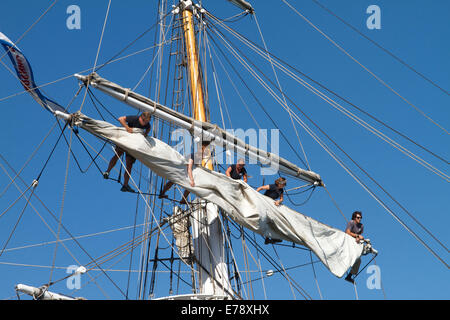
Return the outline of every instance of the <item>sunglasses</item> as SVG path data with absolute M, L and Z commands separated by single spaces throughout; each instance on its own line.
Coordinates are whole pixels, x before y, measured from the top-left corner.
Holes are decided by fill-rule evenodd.
M 356 219 L 362 219 L 362 217 L 360 216 L 356 216 Z

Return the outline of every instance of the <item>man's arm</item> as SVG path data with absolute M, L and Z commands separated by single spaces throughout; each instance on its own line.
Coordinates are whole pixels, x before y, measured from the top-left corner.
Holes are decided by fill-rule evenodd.
M 248 179 L 247 174 L 244 174 L 243 178 L 244 182 L 246 182 L 247 184 Z
M 283 201 L 284 200 L 283 193 L 280 195 L 280 199 L 276 201 L 275 200 L 275 205 L 279 206 Z
M 189 162 L 187 167 L 188 171 L 188 175 L 190 180 L 190 185 L 193 187 L 195 187 L 195 182 L 193 176 L 192 170 L 194 163 L 195 162 L 191 159 L 189 159 Z
M 270 186 L 269 185 L 265 185 L 265 186 L 258 187 L 256 191 L 258 192 L 262 190 L 269 190 Z
M 123 117 L 119 117 L 118 120 L 126 130 L 127 132 L 131 133 L 133 132 L 132 128 L 129 127 L 126 120 L 126 116 L 121 116 Z
M 356 240 L 357 241 L 361 239 L 362 240 L 365 238 L 361 235 L 354 233 L 350 231 L 350 226 L 348 225 L 345 231 L 345 233 L 346 233 L 351 236 L 355 238 Z
M 225 171 L 226 176 L 231 177 L 231 170 L 232 170 L 231 166 L 229 166 L 226 171 L 226 173 Z

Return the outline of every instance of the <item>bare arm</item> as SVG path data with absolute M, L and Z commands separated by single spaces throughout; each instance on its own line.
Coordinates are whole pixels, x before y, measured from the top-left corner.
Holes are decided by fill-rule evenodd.
M 256 191 L 258 192 L 262 190 L 269 190 L 270 186 L 269 185 L 265 185 L 265 186 L 258 187 Z
M 345 231 L 345 233 L 346 233 L 351 236 L 355 238 L 357 240 L 355 241 L 362 240 L 365 238 L 363 236 L 355 233 L 352 233 L 348 227 Z
M 282 193 L 280 196 L 280 199 L 276 201 L 275 200 L 275 205 L 279 206 L 282 202 L 283 202 L 284 198 Z
M 246 182 L 247 184 L 248 178 L 246 173 L 243 177 L 244 182 Z
M 231 166 L 227 168 L 226 173 L 225 171 L 226 176 L 231 177 L 231 170 L 232 170 Z
M 192 171 L 193 166 L 194 162 L 191 158 L 187 166 L 189 179 L 190 179 L 190 183 L 192 187 L 195 187 L 195 184 Z
M 121 116 L 123 117 L 119 117 L 118 120 L 126 130 L 127 132 L 131 133 L 133 132 L 132 128 L 129 127 L 126 121 L 126 116 Z

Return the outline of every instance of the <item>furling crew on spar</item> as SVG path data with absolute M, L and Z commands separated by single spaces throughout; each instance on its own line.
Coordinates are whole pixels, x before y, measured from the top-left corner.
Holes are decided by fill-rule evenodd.
M 186 171 L 189 181 L 191 187 L 195 187 L 195 183 L 193 175 L 193 167 L 198 166 L 207 167 L 212 161 L 211 153 L 208 148 L 211 142 L 203 140 L 200 147 L 196 152 L 192 152 L 184 158 L 187 160 Z M 126 170 L 124 174 L 124 182 L 121 191 L 126 192 L 135 192 L 128 184 L 133 165 L 136 159 L 116 145 L 115 150 L 115 154 L 111 159 L 107 169 L 103 174 L 104 179 L 109 179 L 110 172 L 124 152 L 126 155 Z M 129 133 L 133 133 L 133 128 L 144 129 L 143 133 L 146 138 L 150 130 L 151 113 L 147 112 L 143 112 L 140 116 L 133 115 L 123 116 L 117 119 L 121 124 Z M 284 177 L 280 177 L 271 184 L 261 186 L 256 189 L 256 192 L 265 191 L 263 195 L 272 199 L 276 206 L 281 206 L 284 199 L 284 189 L 287 182 Z M 348 222 L 345 231 L 348 235 L 355 238 L 356 242 L 366 241 L 362 235 L 364 228 L 363 224 L 361 223 L 362 215 L 361 211 L 355 211 L 352 216 L 352 220 Z M 241 158 L 236 163 L 229 166 L 225 172 L 226 177 L 236 180 L 243 180 L 246 184 L 248 181 L 248 176 L 245 167 L 245 160 Z M 345 279 L 354 284 L 354 279 L 358 273 L 362 259 L 359 257 L 352 266 Z M 169 197 L 165 194 L 175 183 L 169 180 L 164 186 L 158 196 L 160 199 Z M 187 198 L 190 194 L 190 190 L 185 190 L 179 204 L 187 204 Z M 265 237 L 265 244 L 273 244 L 282 242 L 282 240 Z

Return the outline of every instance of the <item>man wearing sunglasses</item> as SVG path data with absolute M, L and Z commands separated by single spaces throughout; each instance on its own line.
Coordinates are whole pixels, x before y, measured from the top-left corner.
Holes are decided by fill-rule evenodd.
M 364 240 L 364 237 L 362 235 L 364 228 L 363 224 L 361 223 L 362 217 L 362 213 L 359 211 L 355 211 L 352 215 L 352 220 L 347 223 L 347 226 L 345 232 L 351 236 L 355 238 L 356 242 L 360 243 L 359 242 Z M 352 275 L 356 275 L 358 272 L 361 263 L 361 259 L 359 258 L 358 258 L 353 265 L 351 270 L 348 274 L 345 279 L 346 280 L 352 283 L 354 283 L 354 278 L 353 280 Z

